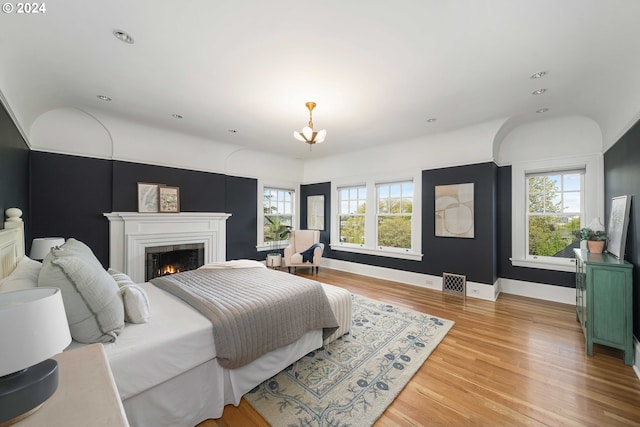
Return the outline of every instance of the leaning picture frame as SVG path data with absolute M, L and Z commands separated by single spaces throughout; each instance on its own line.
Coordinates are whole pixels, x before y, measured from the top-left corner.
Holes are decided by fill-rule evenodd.
M 624 258 L 626 242 L 626 238 L 629 219 L 631 196 L 624 195 L 612 198 L 611 209 L 608 226 L 608 233 L 607 252 L 621 259 Z
M 324 211 L 325 207 L 324 200 L 324 195 L 316 195 L 312 196 L 307 196 L 307 229 L 318 230 L 324 231 L 325 227 L 325 218 Z
M 159 207 L 158 190 L 159 184 L 155 183 L 137 182 L 138 190 L 138 212 L 143 213 L 154 213 L 159 211 Z
M 180 212 L 179 187 L 162 186 L 158 188 L 159 202 L 159 212 L 176 213 Z

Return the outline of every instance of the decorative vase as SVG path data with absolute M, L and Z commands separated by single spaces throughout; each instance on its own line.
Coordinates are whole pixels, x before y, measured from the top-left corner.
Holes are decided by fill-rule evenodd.
M 605 241 L 587 241 L 587 244 L 589 252 L 599 254 L 603 252 Z

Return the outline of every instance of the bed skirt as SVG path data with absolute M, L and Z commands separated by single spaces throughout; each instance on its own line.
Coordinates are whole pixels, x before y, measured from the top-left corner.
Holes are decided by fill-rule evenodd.
M 131 427 L 165 426 L 170 427 L 192 427 L 208 418 L 220 418 L 226 404 L 238 405 L 243 395 L 265 380 L 273 376 L 292 363 L 322 345 L 322 330 L 315 330 L 307 333 L 299 340 L 289 345 L 266 354 L 247 365 L 237 369 L 230 370 L 222 368 L 215 359 L 208 361 L 148 390 L 122 401 Z

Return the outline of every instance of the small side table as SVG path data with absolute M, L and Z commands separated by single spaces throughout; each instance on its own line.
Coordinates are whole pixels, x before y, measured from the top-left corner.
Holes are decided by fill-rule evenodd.
M 52 358 L 58 361 L 59 377 L 59 385 L 54 394 L 33 414 L 13 425 L 17 427 L 46 426 L 84 427 L 89 426 L 130 427 L 128 421 L 102 344 L 93 344 L 61 353 Z

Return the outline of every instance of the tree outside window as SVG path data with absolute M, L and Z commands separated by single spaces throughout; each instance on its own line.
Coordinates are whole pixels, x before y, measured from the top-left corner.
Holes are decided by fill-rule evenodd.
M 355 187 L 338 188 L 339 200 L 339 228 L 340 242 L 345 243 L 363 245 L 365 241 L 365 226 L 366 204 L 366 186 L 357 186 Z
M 411 249 L 413 199 L 413 182 L 399 182 L 401 183 L 378 184 L 377 189 L 378 212 L 377 213 L 377 246 L 394 248 Z
M 582 192 L 584 171 L 565 171 L 551 173 L 527 175 L 528 195 L 528 254 L 532 256 L 543 256 L 573 258 L 571 247 L 576 245 L 576 240 L 573 236 L 572 232 L 579 229 L 583 212 L 583 201 Z
M 287 239 L 289 231 L 293 225 L 295 192 L 291 190 L 272 188 L 265 188 L 263 194 L 264 225 L 263 234 L 264 242 L 279 242 Z

